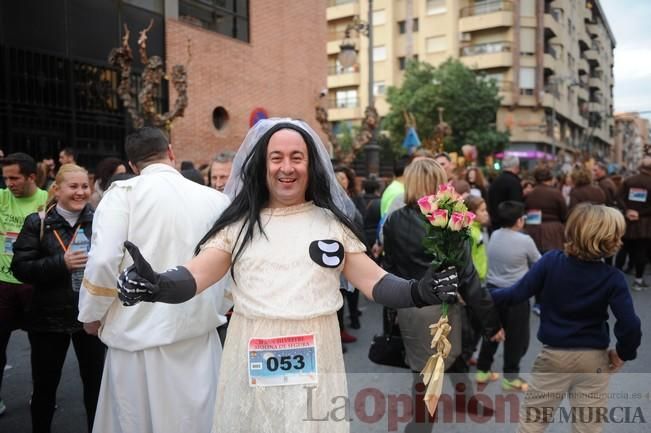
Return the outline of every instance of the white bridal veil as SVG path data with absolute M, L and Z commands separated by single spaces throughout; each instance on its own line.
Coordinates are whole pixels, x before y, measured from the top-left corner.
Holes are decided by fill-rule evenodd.
M 326 173 L 326 178 L 322 180 L 328 183 L 333 200 L 336 206 L 352 220 L 355 213 L 355 206 L 337 180 L 332 165 L 328 152 L 322 141 L 318 135 L 306 122 L 289 118 L 271 118 L 258 121 L 248 132 L 234 159 L 230 178 L 225 187 L 225 192 L 231 200 L 240 192 L 243 186 L 242 172 L 244 171 L 244 163 L 249 155 L 253 152 L 261 137 L 271 128 L 280 123 L 289 123 L 307 132 L 312 138 L 316 146 L 317 156 Z

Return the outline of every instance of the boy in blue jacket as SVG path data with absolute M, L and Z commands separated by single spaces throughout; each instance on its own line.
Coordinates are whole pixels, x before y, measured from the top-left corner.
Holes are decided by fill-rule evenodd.
M 640 320 L 636 314 L 625 277 L 619 270 L 604 263 L 602 259 L 614 255 L 621 245 L 621 238 L 625 230 L 625 219 L 617 210 L 601 205 L 581 204 L 574 209 L 566 224 L 564 251 L 553 250 L 545 254 L 519 282 L 510 288 L 492 290 L 491 294 L 496 304 L 511 305 L 520 303 L 535 295 L 540 295 L 542 307 L 538 337 L 544 346 L 533 365 L 531 383 L 520 411 L 519 433 L 543 432 L 554 418 L 554 414 L 565 395 L 569 398 L 573 415 L 573 432 L 602 432 L 602 415 L 607 412 L 609 374 L 618 371 L 626 361 L 635 359 L 641 336 Z M 608 322 L 608 307 L 616 317 L 614 332 L 617 342 L 614 349 L 609 349 L 610 337 Z

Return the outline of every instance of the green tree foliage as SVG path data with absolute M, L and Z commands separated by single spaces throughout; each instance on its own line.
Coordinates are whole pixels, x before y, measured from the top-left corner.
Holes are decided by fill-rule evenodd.
M 423 62 L 409 61 L 402 87 L 392 87 L 388 89 L 387 100 L 391 106 L 391 112 L 383 119 L 382 128 L 389 131 L 394 148 L 400 147 L 406 131 L 404 113 L 409 112 L 415 117 L 417 129 L 421 141 L 425 142 L 433 139 L 436 126 L 439 122 L 437 107 L 444 107 L 444 121 L 448 123 L 452 129 L 452 135 L 444 141 L 446 151 L 459 151 L 464 144 L 472 144 L 477 146 L 480 158 L 503 149 L 508 142 L 508 134 L 495 129 L 496 114 L 500 104 L 497 85 L 493 80 L 487 80 L 466 67 L 459 60 L 449 59 L 437 67 Z
M 339 143 L 339 146 L 347 152 L 351 151 L 352 143 L 354 139 L 354 135 L 358 132 L 359 126 L 353 127 L 346 122 L 342 122 L 339 126 L 336 131 L 336 135 Z

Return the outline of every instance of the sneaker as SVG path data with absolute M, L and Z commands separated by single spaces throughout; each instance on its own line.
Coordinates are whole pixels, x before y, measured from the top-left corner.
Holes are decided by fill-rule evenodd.
M 636 278 L 632 286 L 632 290 L 636 292 L 641 292 L 648 288 L 643 279 L 638 279 Z
M 504 391 L 511 391 L 526 392 L 528 389 L 528 385 L 525 381 L 520 378 L 516 378 L 512 380 L 507 379 L 503 377 L 501 385 Z
M 4 414 L 6 411 L 6 407 L 3 401 L 3 400 L 0 399 L 0 415 Z
M 478 370 L 475 375 L 475 381 L 480 384 L 484 384 L 489 382 L 498 380 L 500 376 L 499 373 L 498 373 L 491 371 L 484 371 Z
M 353 336 L 349 334 L 345 331 L 341 331 L 341 339 L 342 343 L 352 343 L 357 341 L 357 337 Z
M 532 311 L 535 315 L 540 316 L 541 312 L 540 304 L 534 304 L 532 308 Z

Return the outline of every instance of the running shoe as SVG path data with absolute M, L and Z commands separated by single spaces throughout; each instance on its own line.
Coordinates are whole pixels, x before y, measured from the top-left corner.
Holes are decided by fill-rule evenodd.
M 645 283 L 643 279 L 638 279 L 636 278 L 632 286 L 632 290 L 636 292 L 641 292 L 647 289 L 648 287 Z
M 528 389 L 528 385 L 525 381 L 520 378 L 516 378 L 512 380 L 507 379 L 503 377 L 501 385 L 504 391 L 511 391 L 526 392 Z
M 478 370 L 475 375 L 475 379 L 477 383 L 482 384 L 484 384 L 489 382 L 498 380 L 500 377 L 499 373 L 498 373 L 491 371 L 484 371 Z
M 357 337 L 351 335 L 345 331 L 341 331 L 341 339 L 342 343 L 352 343 L 357 341 Z

